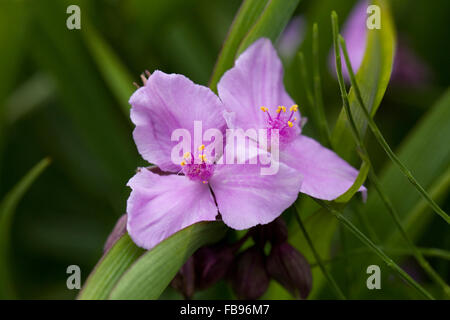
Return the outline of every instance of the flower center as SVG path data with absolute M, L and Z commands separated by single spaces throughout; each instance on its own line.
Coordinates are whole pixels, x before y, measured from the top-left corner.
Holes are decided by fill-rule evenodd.
M 277 113 L 276 117 L 272 117 L 266 107 L 261 107 L 261 110 L 267 114 L 267 129 L 269 129 L 268 136 L 269 140 L 271 136 L 271 130 L 278 130 L 279 134 L 280 144 L 286 144 L 294 140 L 297 134 L 296 127 L 295 129 L 294 124 L 297 119 L 294 115 L 298 109 L 298 105 L 294 105 L 290 107 L 290 114 L 288 117 L 286 113 L 286 108 L 283 106 L 278 106 L 276 113 Z
M 201 145 L 198 150 L 202 152 L 198 156 L 201 161 L 200 163 L 195 163 L 195 158 L 190 152 L 186 152 L 183 157 L 185 158 L 181 163 L 182 168 L 182 172 L 190 179 L 194 181 L 200 181 L 206 184 L 213 174 L 215 165 L 208 163 L 206 157 L 204 154 L 205 145 Z

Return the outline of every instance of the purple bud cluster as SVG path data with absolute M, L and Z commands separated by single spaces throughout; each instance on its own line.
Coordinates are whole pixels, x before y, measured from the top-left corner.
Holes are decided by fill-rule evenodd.
M 305 299 L 311 290 L 312 284 L 312 277 L 309 264 L 302 254 L 287 242 L 288 236 L 286 224 L 281 217 L 269 224 L 257 226 L 249 230 L 247 234 L 234 244 L 221 243 L 201 248 L 187 261 L 174 278 L 171 285 L 183 294 L 185 298 L 190 299 L 196 291 L 205 289 L 224 279 L 229 282 L 237 298 L 242 299 L 258 299 L 266 292 L 271 279 L 277 281 L 289 291 L 294 297 Z M 253 242 L 248 248 L 242 249 L 243 244 Z

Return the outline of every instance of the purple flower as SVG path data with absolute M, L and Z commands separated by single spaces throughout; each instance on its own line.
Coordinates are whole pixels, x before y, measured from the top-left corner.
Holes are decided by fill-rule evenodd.
M 369 0 L 360 0 L 355 6 L 350 13 L 342 28 L 342 35 L 346 42 L 349 53 L 349 57 L 353 70 L 355 73 L 359 70 L 365 54 L 367 43 L 367 31 L 366 20 L 368 16 L 366 11 L 369 5 Z M 430 79 L 431 72 L 428 67 L 410 48 L 404 40 L 400 39 L 394 59 L 394 63 L 392 71 L 392 80 L 397 83 L 414 86 L 418 86 Z M 332 49 L 329 55 L 329 67 L 335 77 L 335 61 L 334 50 Z M 344 59 L 341 59 L 343 76 L 346 81 L 350 80 L 348 71 L 345 65 Z
M 203 130 L 214 129 L 224 132 L 226 124 L 222 114 L 224 107 L 218 97 L 208 88 L 195 84 L 184 76 L 175 74 L 167 74 L 156 70 L 148 79 L 143 87 L 139 88 L 130 98 L 131 110 L 131 119 L 136 126 L 133 134 L 138 150 L 144 159 L 160 168 L 160 172 L 141 168 L 128 183 L 132 190 L 127 203 L 127 230 L 134 242 L 143 248 L 150 249 L 160 242 L 174 233 L 188 226 L 201 221 L 214 221 L 219 212 L 225 224 L 235 229 L 246 229 L 259 224 L 270 223 L 296 200 L 302 177 L 293 169 L 281 163 L 277 173 L 273 175 L 260 175 L 260 165 L 250 164 L 219 164 L 213 159 L 207 159 L 202 151 L 210 146 L 201 145 L 190 150 L 201 150 L 199 154 L 189 153 L 184 155 L 184 160 L 177 164 L 172 161 L 171 152 L 178 142 L 170 140 L 175 129 L 185 129 L 194 136 L 194 121 L 201 121 Z
M 289 60 L 293 58 L 296 53 L 299 46 L 304 38 L 304 32 L 305 20 L 303 16 L 297 16 L 292 18 L 286 27 L 279 40 L 277 46 L 281 56 Z
M 327 200 L 334 200 L 350 188 L 358 175 L 358 171 L 352 167 L 332 151 L 322 146 L 314 140 L 301 134 L 301 129 L 303 122 L 297 107 L 286 91 L 283 82 L 283 70 L 281 62 L 270 41 L 264 38 L 257 41 L 244 52 L 236 61 L 234 67 L 225 73 L 218 85 L 219 96 L 224 104 L 226 110 L 225 117 L 229 128 L 256 129 L 279 129 L 279 161 L 296 170 L 298 175 L 303 176 L 303 181 L 297 191 L 307 194 L 316 198 Z M 365 187 L 361 187 L 360 191 L 365 191 Z

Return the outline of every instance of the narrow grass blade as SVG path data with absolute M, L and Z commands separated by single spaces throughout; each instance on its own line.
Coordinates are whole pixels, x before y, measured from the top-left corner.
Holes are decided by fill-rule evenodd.
M 49 158 L 45 158 L 32 168 L 16 185 L 5 197 L 0 203 L 0 299 L 10 299 L 15 298 L 16 295 L 13 282 L 13 277 L 11 273 L 10 244 L 10 239 L 12 222 L 15 210 L 19 202 L 30 187 L 34 182 L 49 165 L 51 161 Z
M 316 200 L 316 202 L 329 211 L 352 233 L 365 245 L 370 249 L 385 262 L 387 266 L 397 273 L 402 279 L 414 288 L 423 295 L 426 299 L 434 300 L 434 297 L 425 289 L 418 283 L 413 279 L 402 269 L 388 256 L 377 246 L 368 238 L 349 220 L 338 211 L 325 202 L 320 200 Z
M 355 125 L 355 122 L 349 104 L 348 98 L 343 80 L 340 59 L 340 50 L 342 50 L 344 55 L 351 82 L 362 108 L 365 108 L 363 100 L 361 99 L 359 90 L 353 71 L 345 44 L 345 40 L 341 37 L 338 36 L 338 32 L 337 15 L 333 13 L 332 17 L 335 52 L 336 56 L 336 65 L 339 84 L 340 82 L 341 93 L 347 116 L 352 128 L 353 134 L 356 140 L 356 144 L 361 150 L 363 160 L 371 167 L 370 159 L 363 141 Z M 426 260 L 420 252 L 416 248 L 413 242 L 408 235 L 403 227 L 398 214 L 388 197 L 384 192 L 372 167 L 370 173 L 370 179 L 388 211 L 394 221 L 395 225 L 410 248 L 414 256 L 418 262 L 427 273 L 443 290 L 450 297 L 450 289 L 445 282 Z M 339 49 L 338 38 L 340 43 L 340 47 Z
M 379 129 L 373 120 L 366 107 L 363 100 L 353 72 L 351 70 L 350 77 L 358 102 L 358 103 L 375 137 L 391 160 L 395 163 L 405 176 L 424 198 L 432 209 L 448 223 L 450 223 L 450 218 L 436 203 L 414 177 L 411 172 L 402 162 L 392 150 Z M 345 58 L 347 62 L 347 66 L 350 73 L 351 67 L 349 66 L 350 62 L 346 48 L 345 41 L 341 36 L 340 40 L 341 46 L 344 51 Z
M 295 217 L 304 236 L 310 248 L 313 253 L 316 260 L 316 262 L 319 266 L 323 274 L 332 287 L 336 293 L 339 299 L 345 300 L 346 298 L 342 291 L 332 276 L 324 266 L 320 257 L 320 256 L 316 250 L 314 245 L 310 237 L 309 236 L 297 210 L 296 208 L 296 212 Z
M 319 60 L 319 34 L 318 25 L 315 23 L 313 26 L 313 43 L 312 47 L 313 63 L 313 77 L 315 104 L 315 108 L 318 120 L 320 134 L 321 136 L 321 143 L 330 148 L 331 144 L 331 140 L 330 133 L 327 121 L 325 114 L 321 83 Z

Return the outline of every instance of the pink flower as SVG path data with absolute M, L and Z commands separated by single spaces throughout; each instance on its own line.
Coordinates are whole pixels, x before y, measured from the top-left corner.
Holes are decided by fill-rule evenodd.
M 359 172 L 332 151 L 322 146 L 316 141 L 301 134 L 302 121 L 298 108 L 285 90 L 283 82 L 283 70 L 281 62 L 270 40 L 262 38 L 257 41 L 244 52 L 236 61 L 234 67 L 225 73 L 218 85 L 219 96 L 227 110 L 225 117 L 229 128 L 256 129 L 278 129 L 280 137 L 280 162 L 296 170 L 297 174 L 303 177 L 303 181 L 298 190 L 313 197 L 326 200 L 334 200 L 351 188 Z M 360 191 L 365 191 L 365 187 L 361 187 Z
M 286 92 L 283 83 L 283 68 L 269 39 L 259 39 L 237 59 L 234 67 L 226 73 L 218 84 L 219 98 L 208 88 L 195 84 L 184 76 L 156 71 L 150 76 L 143 87 L 138 89 L 130 98 L 131 110 L 131 119 L 136 126 L 133 134 L 138 150 L 144 159 L 158 167 L 153 169 L 141 168 L 128 184 L 132 190 L 127 203 L 127 230 L 134 242 L 143 248 L 150 249 L 174 233 L 197 222 L 216 220 L 219 212 L 224 223 L 235 230 L 247 229 L 257 225 L 270 223 L 295 201 L 299 191 L 320 199 L 333 200 L 346 192 L 354 182 L 358 172 L 332 151 L 323 147 L 316 141 L 301 134 L 302 121 L 298 108 Z M 201 144 L 200 149 L 192 144 L 190 150 L 201 150 L 197 153 L 186 153 L 181 163 L 173 163 L 171 153 L 177 142 L 170 140 L 175 129 L 186 129 L 193 137 L 195 121 L 201 121 L 203 130 L 216 129 L 223 134 L 227 126 L 232 129 L 271 129 L 278 129 L 280 156 L 277 173 L 270 175 L 261 175 L 261 164 L 222 164 L 214 159 L 207 159 L 202 150 L 209 147 Z M 269 149 L 252 153 L 270 155 L 275 150 Z M 224 150 L 219 150 L 219 158 Z
M 145 160 L 158 166 L 160 170 L 150 170 L 142 167 L 128 183 L 132 190 L 127 203 L 127 230 L 134 242 L 143 248 L 150 249 L 160 242 L 174 233 L 188 226 L 201 221 L 214 221 L 219 212 L 225 224 L 235 229 L 246 229 L 256 225 L 270 223 L 296 200 L 302 177 L 293 169 L 281 163 L 277 173 L 273 175 L 261 175 L 259 164 L 220 164 L 199 154 L 187 154 L 181 163 L 173 163 L 170 153 L 178 141 L 172 141 L 171 137 L 174 130 L 182 128 L 188 130 L 194 137 L 194 121 L 201 121 L 203 130 L 217 129 L 224 133 L 226 123 L 222 115 L 224 108 L 218 97 L 208 88 L 195 84 L 184 76 L 155 71 L 148 79 L 143 87 L 139 88 L 130 98 L 131 110 L 131 119 L 136 126 L 133 135 L 139 152 Z M 202 161 L 194 161 L 194 157 L 200 157 Z

